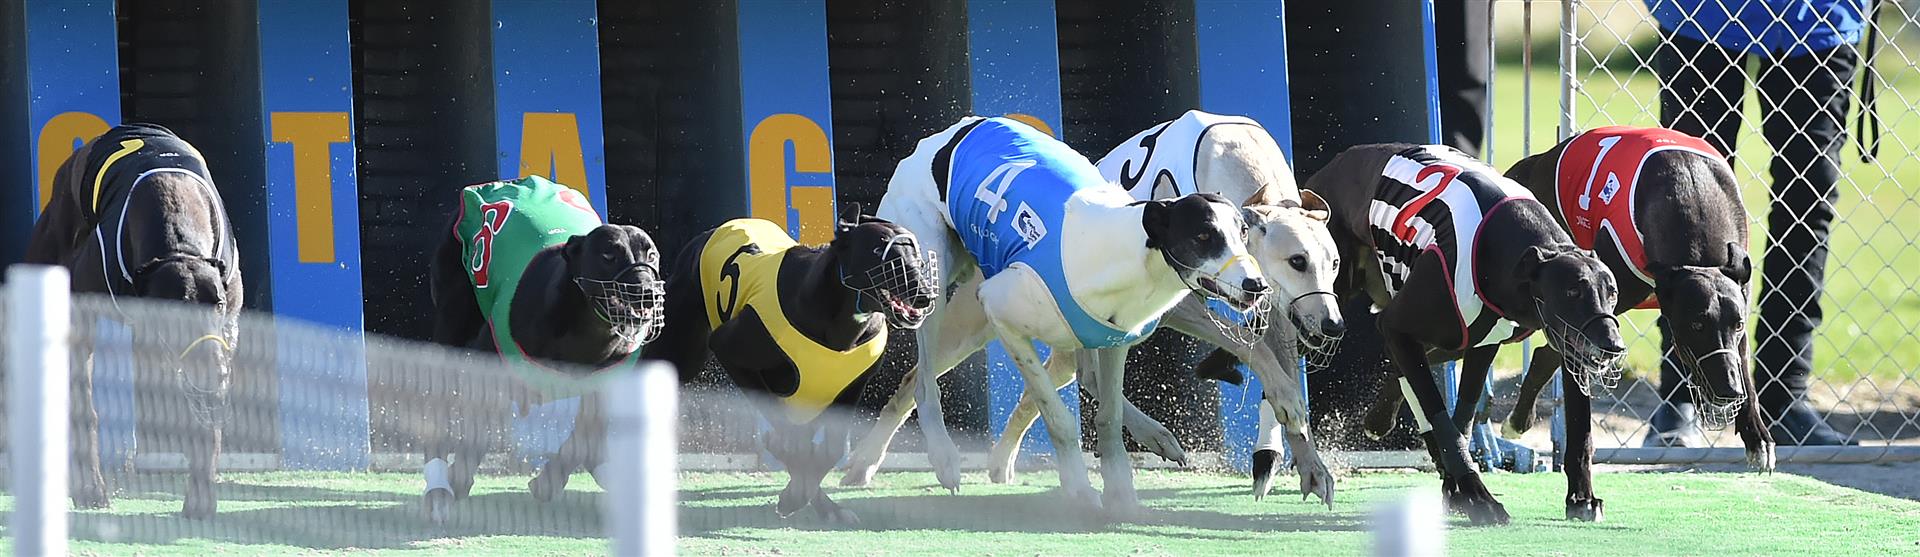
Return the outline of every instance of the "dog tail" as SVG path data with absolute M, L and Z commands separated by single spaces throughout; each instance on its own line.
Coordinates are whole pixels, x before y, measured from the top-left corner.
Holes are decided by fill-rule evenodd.
M 1234 367 L 1240 363 L 1239 359 L 1227 350 L 1216 348 L 1196 365 L 1194 372 L 1197 378 L 1216 380 L 1235 385 L 1243 384 L 1244 379 L 1242 374 Z

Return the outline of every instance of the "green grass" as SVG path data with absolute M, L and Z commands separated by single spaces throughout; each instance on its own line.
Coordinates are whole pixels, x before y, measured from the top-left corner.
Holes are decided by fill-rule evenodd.
M 1101 554 L 1216 555 L 1257 553 L 1355 555 L 1368 549 L 1367 512 L 1412 490 L 1438 490 L 1438 480 L 1427 474 L 1395 473 L 1350 474 L 1342 478 L 1333 510 L 1282 493 L 1261 503 L 1250 500 L 1242 477 L 1185 472 L 1144 471 L 1136 482 L 1153 514 L 1142 523 L 1105 525 L 1078 517 L 1055 493 L 1052 472 L 1029 472 L 1014 486 L 989 485 L 980 474 L 969 474 L 961 495 L 948 495 L 925 473 L 882 474 L 870 490 L 835 490 L 836 498 L 866 521 L 860 529 L 834 528 L 806 512 L 786 521 L 773 516 L 771 506 L 783 474 L 686 473 L 682 476 L 681 553 L 727 555 L 1088 555 Z M 421 518 L 417 501 L 418 476 L 405 474 L 274 473 L 225 475 L 221 516 L 203 523 L 176 518 L 178 476 L 167 476 L 117 500 L 114 510 L 75 513 L 73 550 L 81 555 L 256 555 L 269 554 L 576 555 L 605 553 L 605 541 L 597 537 L 594 483 L 578 476 L 572 490 L 554 503 L 539 505 L 526 496 L 519 477 L 484 477 L 451 525 L 435 528 Z M 1595 525 L 1561 520 L 1562 477 L 1548 474 L 1490 476 L 1490 483 L 1516 519 L 1506 528 L 1469 528 L 1456 517 L 1447 535 L 1451 555 L 1706 555 L 1803 554 L 1815 547 L 1821 555 L 1909 553 L 1919 540 L 1920 504 L 1788 475 L 1612 473 L 1597 476 L 1597 489 L 1608 505 L 1607 521 Z
M 1844 173 L 1829 261 L 1827 291 L 1823 301 L 1826 318 L 1815 346 L 1816 376 L 1837 384 L 1868 376 L 1884 387 L 1920 368 L 1920 294 L 1916 294 L 1916 275 L 1902 270 L 1920 269 L 1920 201 L 1920 164 L 1910 153 L 1920 146 L 1920 117 L 1907 107 L 1920 103 L 1920 72 L 1894 70 L 1898 59 L 1890 55 L 1883 62 L 1884 87 L 1879 105 L 1885 128 L 1878 163 L 1862 163 L 1850 142 L 1843 155 Z M 1617 68 L 1610 73 L 1582 73 L 1585 93 L 1577 97 L 1576 128 L 1583 129 L 1612 124 L 1658 126 L 1657 81 L 1649 72 L 1631 73 Z M 1759 104 L 1748 94 L 1747 128 L 1738 139 L 1735 170 L 1741 181 L 1753 237 L 1750 248 L 1758 266 L 1765 243 L 1769 150 L 1758 133 Z M 1522 66 L 1508 63 L 1496 69 L 1494 163 L 1503 170 L 1522 157 Z M 1555 131 L 1559 121 L 1558 74 L 1548 57 L 1533 72 L 1532 152 L 1546 151 L 1558 140 Z M 1646 332 L 1633 343 L 1627 364 L 1630 374 L 1657 371 L 1658 343 L 1653 311 L 1629 312 L 1630 330 Z M 1511 370 L 1519 366 L 1519 350 L 1506 350 L 1498 365 Z

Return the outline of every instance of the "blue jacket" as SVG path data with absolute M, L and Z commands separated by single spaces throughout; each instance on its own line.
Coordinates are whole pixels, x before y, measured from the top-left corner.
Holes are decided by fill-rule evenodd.
M 1090 162 L 1063 143 L 1024 124 L 1002 118 L 988 118 L 975 125 L 956 140 L 949 166 L 948 216 L 965 247 L 977 261 L 983 274 L 990 278 L 1018 263 L 1031 269 L 1043 279 L 1057 307 L 1085 348 L 1109 348 L 1129 344 L 1154 330 L 1158 320 L 1145 324 L 1136 331 L 1121 331 L 1087 314 L 1072 296 L 1062 267 L 1061 236 L 1067 204 L 1075 194 L 1089 189 L 1112 188 L 1124 199 L 1127 194 L 1104 180 Z
M 1771 53 L 1786 56 L 1797 56 L 1826 51 L 1842 46 L 1858 43 L 1865 23 L 1865 0 L 1643 0 L 1654 18 L 1662 28 L 1677 35 L 1718 45 L 1727 49 L 1753 54 Z

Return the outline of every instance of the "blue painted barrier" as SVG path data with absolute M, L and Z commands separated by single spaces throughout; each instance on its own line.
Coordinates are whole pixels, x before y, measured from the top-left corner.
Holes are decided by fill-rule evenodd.
M 968 43 L 972 112 L 979 115 L 1004 116 L 1026 123 L 1057 138 L 1063 138 L 1057 32 L 1053 0 L 971 0 L 967 3 Z M 996 439 L 1004 433 L 1006 422 L 1026 386 L 1020 373 L 997 340 L 986 347 L 989 397 L 989 434 Z M 1037 420 L 1021 443 L 1023 454 L 1052 454 L 1053 447 L 1044 420 Z M 1079 416 L 1080 400 L 1077 379 L 1059 390 L 1072 415 Z M 1034 343 L 1043 358 L 1050 354 L 1045 345 Z
M 275 351 L 279 371 L 278 406 L 283 467 L 294 469 L 366 469 L 370 463 L 370 426 L 364 341 L 358 198 L 353 131 L 352 65 L 347 2 L 343 0 L 296 2 L 261 0 L 258 5 L 262 98 L 272 283 L 285 286 L 272 291 L 276 314 L 347 332 L 325 346 L 312 346 L 312 335 L 283 334 Z M 244 337 L 242 343 L 263 341 Z

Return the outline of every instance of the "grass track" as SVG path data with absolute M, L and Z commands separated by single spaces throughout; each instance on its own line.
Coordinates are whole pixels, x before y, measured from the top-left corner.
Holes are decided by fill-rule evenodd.
M 834 491 L 867 522 L 863 529 L 835 529 L 806 512 L 786 521 L 773 516 L 770 505 L 785 475 L 688 473 L 681 476 L 683 554 L 746 555 L 1080 555 L 1099 554 L 1216 555 L 1262 553 L 1356 556 L 1367 551 L 1366 512 L 1410 489 L 1437 490 L 1438 480 L 1427 474 L 1393 473 L 1351 474 L 1343 478 L 1333 511 L 1283 493 L 1258 504 L 1245 495 L 1243 478 L 1190 472 L 1142 471 L 1137 485 L 1155 514 L 1146 523 L 1103 526 L 1078 518 L 1052 493 L 1053 473 L 1031 471 L 1013 486 L 988 485 L 981 474 L 969 474 L 961 496 L 945 495 L 926 473 L 882 474 L 873 489 Z M 538 506 L 525 495 L 518 477 L 484 477 L 454 524 L 436 529 L 419 517 L 416 476 L 409 474 L 274 473 L 225 475 L 222 514 L 212 522 L 176 519 L 178 476 L 163 477 L 121 497 L 111 511 L 75 513 L 73 550 L 81 555 L 260 555 L 265 554 L 570 555 L 603 554 L 606 543 L 597 537 L 594 483 L 578 476 L 571 492 L 554 503 Z M 1575 524 L 1560 519 L 1563 484 L 1559 474 L 1495 475 L 1490 483 L 1516 517 L 1511 527 L 1449 530 L 1449 543 L 1454 555 L 1771 555 L 1778 554 L 1865 555 L 1910 554 L 1920 549 L 1920 503 L 1872 494 L 1791 475 L 1613 473 L 1597 477 L 1598 491 L 1608 504 L 1607 523 Z

